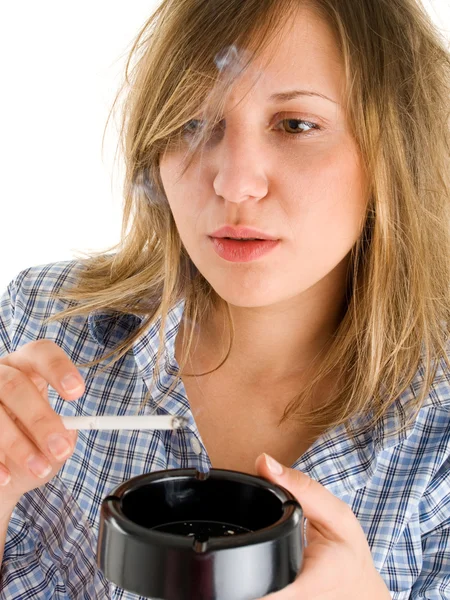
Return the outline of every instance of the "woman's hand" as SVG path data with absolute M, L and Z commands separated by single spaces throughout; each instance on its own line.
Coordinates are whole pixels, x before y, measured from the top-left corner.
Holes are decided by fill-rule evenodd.
M 80 397 L 85 388 L 81 375 L 64 351 L 56 344 L 49 340 L 38 340 L 24 345 L 20 350 L 0 358 L 0 515 L 11 511 L 24 493 L 42 485 L 50 480 L 60 469 L 64 461 L 72 454 L 78 432 L 66 430 L 60 416 L 55 413 L 48 401 L 48 383 L 66 400 L 74 400 Z
M 262 454 L 257 459 L 255 464 L 259 476 L 263 477 L 285 488 L 293 494 L 301 505 L 307 521 L 306 531 L 307 545 L 305 549 L 302 569 L 294 582 L 278 592 L 267 595 L 264 599 L 282 600 L 391 600 L 390 592 L 374 566 L 372 556 L 363 530 L 349 506 L 329 492 L 326 488 L 302 472 L 282 466 L 282 472 L 278 475 L 270 471 L 265 459 L 266 455 Z

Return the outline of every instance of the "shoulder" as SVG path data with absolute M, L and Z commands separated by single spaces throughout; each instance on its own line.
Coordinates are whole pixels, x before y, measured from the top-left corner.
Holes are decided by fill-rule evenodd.
M 450 341 L 446 346 L 446 360 L 443 356 L 439 360 L 435 359 L 434 363 L 436 367 L 436 370 L 428 388 L 426 396 L 424 400 L 423 406 L 437 409 L 446 412 L 450 411 L 450 366 L 446 361 L 450 362 Z M 420 367 L 410 387 L 410 399 L 417 398 L 421 392 L 423 385 L 426 389 L 427 385 L 423 363 L 421 363 Z
M 428 376 L 423 360 L 408 387 L 388 406 L 382 417 L 377 423 L 374 432 L 375 449 L 379 451 L 383 450 L 391 452 L 406 446 L 410 449 L 411 443 L 416 449 L 426 447 L 428 452 L 431 448 L 444 450 L 450 446 L 450 370 L 443 356 L 431 366 Z M 434 366 L 436 370 L 433 376 Z
M 437 366 L 436 372 L 427 390 L 415 419 L 399 437 L 402 443 L 399 447 L 407 452 L 410 470 L 414 470 L 414 466 L 425 465 L 430 474 L 434 476 L 450 458 L 450 370 L 442 357 Z M 395 418 L 396 423 L 404 423 L 409 412 L 409 403 L 417 403 L 427 386 L 423 369 L 420 368 L 415 378 L 390 415 Z
M 14 300 L 18 297 L 21 298 L 32 296 L 39 297 L 43 297 L 58 291 L 61 287 L 74 284 L 79 273 L 84 267 L 83 261 L 72 260 L 70 261 L 63 261 L 34 266 L 23 270 L 11 281 L 9 288 L 11 295 Z
M 25 343 L 46 336 L 51 328 L 47 323 L 48 319 L 65 309 L 70 307 L 71 302 L 55 296 L 63 288 L 69 288 L 74 285 L 81 270 L 85 268 L 85 263 L 81 261 L 71 260 L 50 263 L 31 267 L 21 271 L 11 282 L 1 299 L 0 310 L 0 322 L 1 338 L 7 352 L 13 351 Z M 83 326 L 86 320 L 84 317 L 78 325 Z

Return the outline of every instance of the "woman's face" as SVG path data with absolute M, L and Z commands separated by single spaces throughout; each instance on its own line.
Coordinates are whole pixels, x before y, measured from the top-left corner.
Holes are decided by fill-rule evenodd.
M 295 298 L 319 282 L 324 290 L 336 283 L 337 273 L 342 280 L 342 267 L 362 229 L 365 213 L 365 182 L 355 141 L 351 136 L 341 105 L 344 74 L 337 48 L 327 26 L 314 15 L 302 8 L 294 22 L 289 21 L 278 41 L 273 43 L 259 61 L 237 79 L 226 98 L 226 105 L 220 129 L 197 154 L 184 175 L 180 178 L 190 134 L 186 132 L 186 147 L 165 154 L 160 160 L 160 173 L 165 192 L 182 241 L 192 261 L 218 294 L 232 305 L 244 307 L 264 306 Z M 279 241 L 269 252 L 253 260 L 229 261 L 217 253 L 211 234 L 224 225 L 252 227 Z M 305 90 L 311 93 L 284 101 L 270 96 L 294 90 Z M 325 94 L 327 100 L 312 93 Z M 191 122 L 191 127 L 196 127 L 199 122 Z

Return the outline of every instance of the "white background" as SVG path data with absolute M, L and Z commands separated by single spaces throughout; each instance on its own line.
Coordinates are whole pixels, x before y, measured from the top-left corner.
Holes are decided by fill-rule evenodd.
M 76 3 L 53 0 L 14 0 L 0 4 L 0 199 L 0 293 L 22 268 L 59 260 L 73 259 L 79 252 L 104 249 L 120 240 L 122 163 L 114 159 L 117 142 L 118 116 L 109 125 L 102 155 L 102 136 L 108 113 L 122 79 L 126 58 L 135 35 L 159 2 L 155 0 L 80 0 Z M 450 40 L 450 0 L 422 0 L 446 38 Z

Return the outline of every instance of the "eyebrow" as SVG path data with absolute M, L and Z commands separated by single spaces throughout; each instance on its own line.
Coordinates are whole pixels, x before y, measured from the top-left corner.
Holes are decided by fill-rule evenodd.
M 269 97 L 269 101 L 286 102 L 295 99 L 300 96 L 317 96 L 328 100 L 333 103 L 338 105 L 338 103 L 327 96 L 323 94 L 317 92 L 305 90 L 289 90 L 291 91 L 277 93 L 273 94 Z

